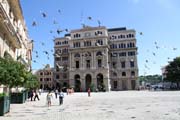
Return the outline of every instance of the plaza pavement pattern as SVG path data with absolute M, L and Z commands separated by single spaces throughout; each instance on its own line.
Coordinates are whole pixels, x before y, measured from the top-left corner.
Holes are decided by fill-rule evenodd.
M 71 95 L 65 95 L 64 102 L 63 106 L 59 106 L 59 101 L 53 96 L 52 102 L 52 106 L 48 108 L 46 105 L 46 97 L 47 93 L 42 93 L 40 97 L 40 101 L 32 101 L 34 102 L 28 101 L 23 104 L 11 104 L 11 108 L 9 113 L 2 117 L 0 117 L 0 120 L 180 120 L 180 91 L 156 91 L 158 92 L 152 91 L 122 91 L 118 92 L 93 93 L 92 93 L 90 98 L 86 93 L 75 93 Z

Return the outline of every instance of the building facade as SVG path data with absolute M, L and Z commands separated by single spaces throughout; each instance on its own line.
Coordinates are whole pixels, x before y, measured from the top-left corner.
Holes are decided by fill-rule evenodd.
M 136 40 L 135 35 L 135 30 L 128 30 L 125 28 L 116 28 L 108 29 L 105 27 L 90 27 L 86 26 L 81 29 L 73 30 L 68 34 L 65 35 L 65 37 L 55 39 L 55 70 L 56 71 L 59 69 L 63 70 L 65 69 L 68 75 L 66 81 L 60 78 L 55 81 L 61 84 L 66 84 L 74 87 L 76 91 L 87 91 L 88 88 L 92 88 L 96 89 L 100 91 L 121 90 L 135 90 L 138 86 L 137 77 L 138 77 L 137 54 Z M 58 49 L 62 51 L 64 49 L 64 45 L 62 45 L 63 40 L 66 40 L 66 46 L 67 52 L 66 54 L 67 64 L 62 63 L 58 64 L 57 57 L 59 61 L 62 60 L 64 56 L 61 52 L 58 52 Z M 58 75 L 63 76 L 61 71 L 59 71 Z
M 30 40 L 28 35 L 26 26 L 24 21 L 24 17 L 23 16 L 22 11 L 19 0 L 0 0 L 0 57 L 3 57 L 7 55 L 11 57 L 15 60 L 17 60 L 24 64 L 27 68 L 27 70 L 31 70 L 31 66 L 32 54 L 33 44 Z M 0 85 L 0 92 L 3 92 L 3 88 L 6 86 Z M 4 91 L 6 91 L 5 88 Z
M 55 88 L 54 79 L 53 72 L 54 74 L 54 69 L 49 66 L 51 65 L 47 65 L 42 69 L 40 69 L 35 72 L 36 77 L 37 76 L 40 83 L 40 89 L 46 90 L 53 89 Z
M 33 44 L 30 40 L 28 35 L 26 26 L 24 21 L 24 17 L 23 16 L 22 11 L 19 0 L 0 0 L 0 57 L 4 57 L 5 54 L 9 54 L 14 60 L 17 60 L 21 62 L 26 65 L 29 70 L 31 69 L 32 52 Z

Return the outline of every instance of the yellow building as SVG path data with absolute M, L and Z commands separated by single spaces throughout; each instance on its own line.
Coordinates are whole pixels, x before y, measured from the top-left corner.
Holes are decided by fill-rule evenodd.
M 30 69 L 31 71 L 31 67 L 32 53 L 33 44 L 30 40 L 28 35 L 26 26 L 24 21 L 24 17 L 23 16 L 22 11 L 19 0 L 0 0 L 0 57 L 5 57 L 3 56 L 7 54 L 10 56 L 15 60 L 17 60 L 24 64 L 25 64 L 29 71 Z
M 43 69 L 40 69 L 35 72 L 36 77 L 37 76 L 40 83 L 40 89 L 46 90 L 53 89 L 55 86 L 53 77 L 54 69 L 49 66 L 51 65 L 47 64 Z

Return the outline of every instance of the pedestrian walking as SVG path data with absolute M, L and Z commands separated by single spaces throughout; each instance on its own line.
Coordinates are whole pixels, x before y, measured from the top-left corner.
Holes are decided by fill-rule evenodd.
M 33 90 L 30 91 L 30 96 L 32 102 L 33 98 L 34 94 L 33 95 Z
M 64 94 L 62 90 L 60 90 L 59 97 L 59 105 L 62 105 L 63 103 Z
M 38 92 L 39 92 L 39 95 L 41 95 L 42 90 L 40 88 Z
M 88 97 L 90 97 L 90 93 L 91 91 L 89 87 L 88 92 Z
M 34 102 L 35 100 L 36 102 L 36 97 L 39 101 L 40 100 L 38 94 L 39 93 L 35 90 Z
M 49 91 L 46 98 L 47 100 L 48 107 L 52 106 L 51 105 L 51 101 L 52 97 L 51 91 Z
M 55 91 L 55 96 L 57 100 L 58 91 L 57 88 Z

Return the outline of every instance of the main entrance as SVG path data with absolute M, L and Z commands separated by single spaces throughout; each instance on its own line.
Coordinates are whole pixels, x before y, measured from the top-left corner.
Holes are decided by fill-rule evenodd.
M 87 74 L 85 78 L 86 91 L 90 88 L 91 84 L 92 78 L 90 74 Z
M 97 87 L 99 91 L 105 91 L 105 86 L 103 80 L 103 76 L 100 72 L 97 76 Z
M 74 80 L 75 78 L 75 90 L 76 92 L 80 92 L 81 90 L 81 86 L 80 75 L 75 75 Z

